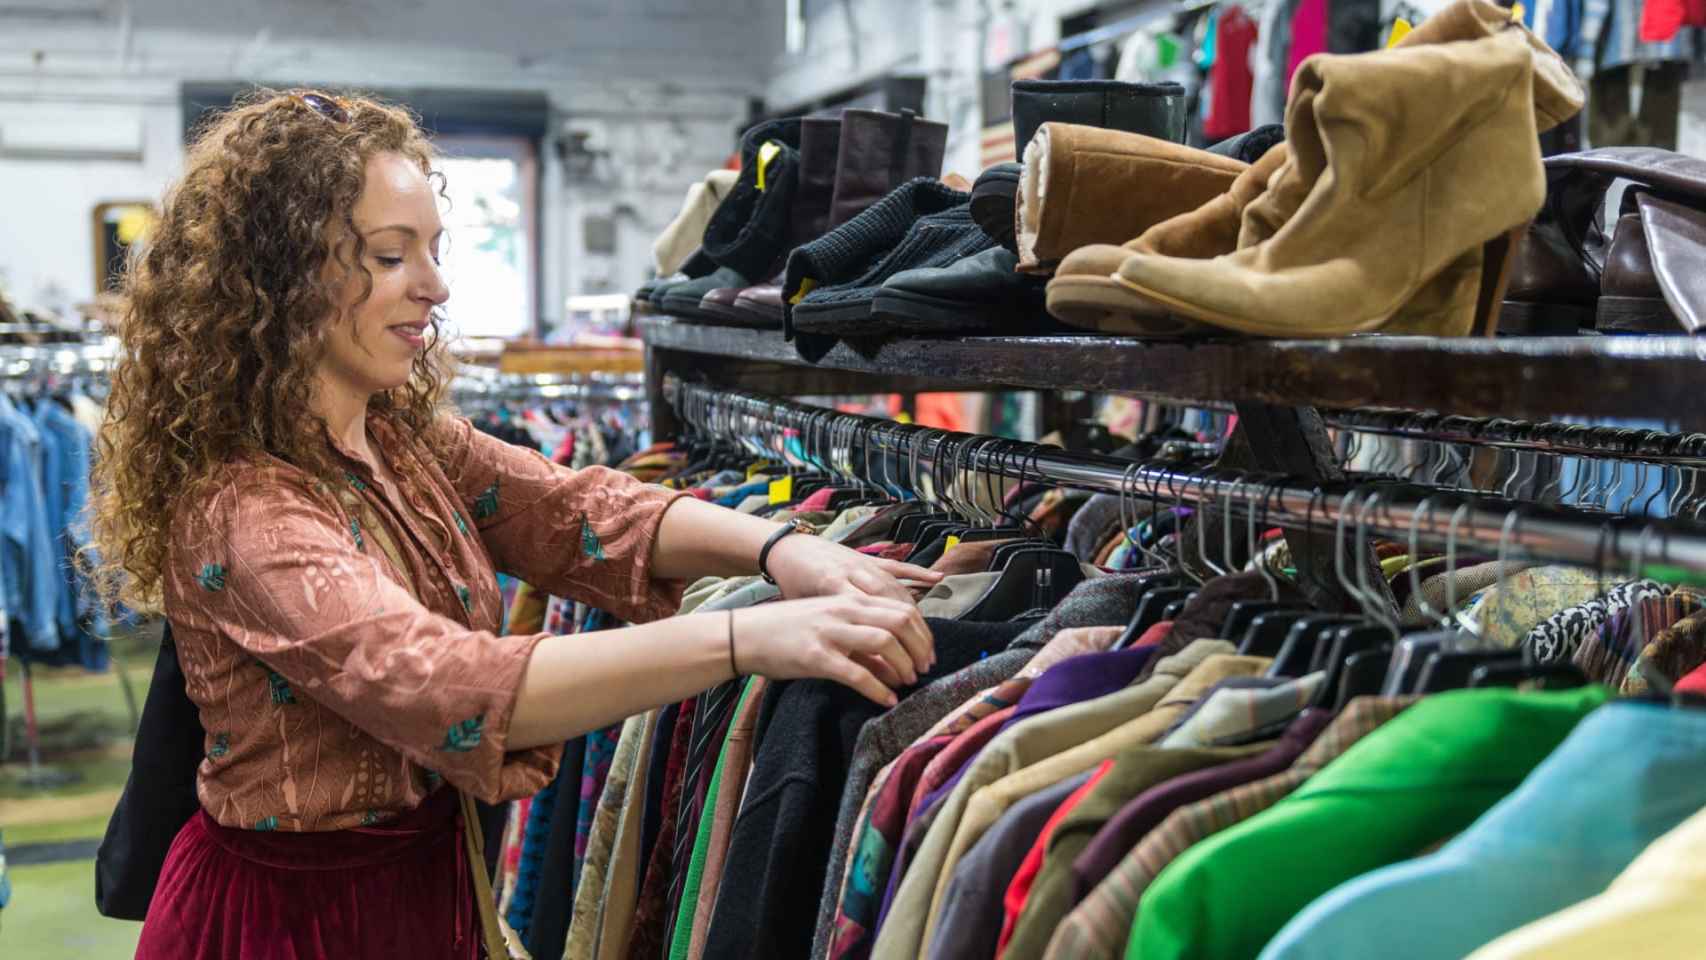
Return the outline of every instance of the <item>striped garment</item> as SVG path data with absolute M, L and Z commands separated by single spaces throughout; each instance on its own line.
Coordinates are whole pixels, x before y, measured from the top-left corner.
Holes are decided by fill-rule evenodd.
M 1362 697 L 1352 701 L 1289 770 L 1227 791 L 1175 811 L 1145 837 L 1126 859 L 1072 911 L 1056 930 L 1045 954 L 1046 960 L 1112 959 L 1121 957 L 1143 893 L 1164 868 L 1195 843 L 1261 813 L 1293 792 L 1316 772 L 1420 698 L 1413 697 Z

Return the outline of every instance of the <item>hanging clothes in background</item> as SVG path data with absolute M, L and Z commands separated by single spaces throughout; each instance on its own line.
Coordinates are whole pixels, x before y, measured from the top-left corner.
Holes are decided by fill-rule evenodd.
M 1250 64 L 1251 51 L 1257 39 L 1257 25 L 1240 5 L 1228 5 L 1220 8 L 1216 22 L 1213 61 L 1210 71 L 1208 108 L 1203 127 L 1203 134 L 1210 142 L 1226 139 L 1251 129 L 1251 98 L 1253 79 Z
M 105 623 L 75 566 L 77 552 L 87 544 L 87 530 L 80 520 L 88 499 L 93 434 L 75 412 L 74 402 L 92 406 L 90 398 L 66 391 L 51 394 L 45 390 L 33 397 L 26 391 L 0 396 L 0 475 L 6 487 L 0 505 L 0 597 L 4 609 L 0 634 L 0 678 L 6 651 L 28 662 L 49 665 L 78 665 L 93 671 L 105 670 L 109 661 Z

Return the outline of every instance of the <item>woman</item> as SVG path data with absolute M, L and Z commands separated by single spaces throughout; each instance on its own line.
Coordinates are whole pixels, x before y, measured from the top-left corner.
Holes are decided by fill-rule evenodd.
M 447 370 L 436 310 L 449 296 L 436 263 L 443 237 L 430 145 L 407 113 L 371 100 L 303 92 L 257 95 L 202 130 L 152 236 L 129 270 L 120 360 L 100 438 L 92 513 L 97 582 L 107 600 L 162 613 L 173 627 L 188 689 L 207 734 L 197 788 L 203 811 L 175 838 L 143 931 L 138 957 L 472 957 L 501 949 L 468 817 L 469 795 L 492 803 L 530 795 L 553 778 L 564 740 L 744 674 L 836 679 L 885 704 L 934 660 L 928 631 L 898 579 L 934 580 L 926 570 L 876 559 L 599 468 L 572 471 L 486 436 L 437 405 Z M 581 636 L 500 636 L 499 570 L 642 625 Z M 674 618 L 683 577 L 757 573 L 767 544 L 766 568 L 789 600 L 745 610 Z

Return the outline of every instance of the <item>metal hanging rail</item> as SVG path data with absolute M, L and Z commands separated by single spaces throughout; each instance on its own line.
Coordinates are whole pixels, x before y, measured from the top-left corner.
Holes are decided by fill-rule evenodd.
M 1646 429 L 1590 426 L 1577 424 L 1380 411 L 1322 411 L 1323 420 L 1331 427 L 1407 439 L 1503 448 L 1549 455 L 1623 460 L 1687 467 L 1706 467 L 1706 433 L 1672 433 Z
M 452 392 L 467 399 L 510 400 L 519 401 L 541 399 L 603 400 L 619 403 L 642 402 L 646 397 L 644 377 L 640 374 L 606 374 L 598 373 L 569 375 L 505 373 L 471 365 L 463 365 L 451 385 Z
M 1461 496 L 1454 492 L 1403 483 L 1343 485 L 1329 489 L 1299 487 L 1275 478 L 1181 469 L 1177 464 L 1134 461 L 988 437 L 980 438 L 813 407 L 779 399 L 688 384 L 671 375 L 664 383 L 664 393 L 684 421 L 713 433 L 770 438 L 769 449 L 780 449 L 787 430 L 809 446 L 827 436 L 832 453 L 830 460 L 845 467 L 877 454 L 892 454 L 914 476 L 950 476 L 966 470 L 1166 503 L 1181 501 L 1220 506 L 1246 517 L 1252 509 L 1268 524 L 1325 530 L 1342 523 L 1374 535 L 1450 548 L 1632 571 L 1657 563 L 1706 572 L 1706 526 L 1689 521 L 1651 519 Z

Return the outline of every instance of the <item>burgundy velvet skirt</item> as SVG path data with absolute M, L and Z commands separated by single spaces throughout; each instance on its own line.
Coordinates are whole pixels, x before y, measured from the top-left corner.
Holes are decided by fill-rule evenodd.
M 482 955 L 481 928 L 469 874 L 456 791 L 441 788 L 416 810 L 384 825 L 323 833 L 260 832 L 222 827 L 203 811 L 192 818 L 172 843 L 149 909 L 136 956 L 140 960 L 344 960 L 403 956 L 411 960 L 475 960 Z

